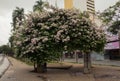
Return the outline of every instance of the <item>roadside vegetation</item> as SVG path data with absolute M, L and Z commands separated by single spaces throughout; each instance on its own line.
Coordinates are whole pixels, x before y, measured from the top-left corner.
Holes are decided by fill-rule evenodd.
M 115 5 L 111 6 L 107 9 L 105 10 L 101 13 L 100 12 L 100 17 L 103 21 L 107 27 L 108 32 L 112 32 L 111 33 L 116 35 L 119 34 L 120 34 L 120 1 L 118 1 Z

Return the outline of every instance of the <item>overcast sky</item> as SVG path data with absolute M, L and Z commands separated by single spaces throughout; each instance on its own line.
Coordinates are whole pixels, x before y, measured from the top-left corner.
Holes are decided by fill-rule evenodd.
M 27 12 L 31 11 L 33 6 L 35 2 L 36 1 L 38 0 L 0 0 L 0 45 L 6 44 L 7 43 L 11 33 L 10 34 L 11 30 L 11 24 L 10 24 L 12 21 L 12 12 L 15 8 L 16 6 L 21 7 L 22 7 L 26 10 L 24 11 Z M 118 0 L 95 0 L 95 5 L 96 11 L 102 11 L 110 6 L 114 5 L 117 1 L 120 1 Z M 62 5 L 63 5 L 63 1 L 60 0 L 58 4 L 59 6 Z M 52 3 L 53 1 L 51 0 L 47 0 L 50 1 Z

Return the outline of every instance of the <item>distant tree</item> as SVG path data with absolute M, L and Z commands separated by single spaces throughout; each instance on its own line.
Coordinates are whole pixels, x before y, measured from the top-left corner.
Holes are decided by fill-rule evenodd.
M 114 34 L 116 34 L 120 33 L 120 21 L 114 21 L 110 27 L 108 28 L 108 32 L 109 31 Z
M 4 54 L 11 55 L 13 55 L 13 50 L 7 45 L 4 45 L 0 46 L 0 52 Z
M 40 12 L 43 11 L 44 5 L 43 7 L 44 2 L 42 0 L 38 0 L 37 2 L 36 0 L 36 3 L 33 7 L 33 11 L 35 12 L 36 11 Z
M 36 3 L 33 7 L 33 12 L 38 12 L 39 13 L 48 9 L 49 11 L 50 6 L 48 2 L 45 2 L 41 0 L 37 0 L 39 1 L 36 1 Z
M 116 4 L 110 7 L 104 11 L 100 14 L 100 17 L 106 25 L 107 27 L 108 25 L 108 31 L 114 34 L 118 34 L 118 33 L 120 30 L 120 2 L 119 0 Z
M 24 18 L 24 9 L 23 8 L 15 7 L 17 8 L 13 11 L 12 16 L 12 18 L 13 30 L 15 29 L 17 25 L 20 25 Z
M 13 50 L 14 50 L 14 54 L 15 54 L 19 55 L 20 53 L 20 49 L 19 51 L 20 47 L 15 47 L 14 43 L 15 45 L 14 41 L 16 41 L 21 40 L 16 37 L 16 33 L 20 33 L 17 31 L 20 27 L 21 29 L 21 27 L 24 22 L 25 17 L 24 13 L 24 9 L 22 8 L 17 7 L 15 8 L 17 9 L 13 10 L 12 17 L 12 25 L 13 29 L 12 30 L 12 34 L 10 38 L 9 37 L 9 41 L 11 45 L 10 45 Z M 18 50 L 18 48 L 19 48 L 19 49 Z

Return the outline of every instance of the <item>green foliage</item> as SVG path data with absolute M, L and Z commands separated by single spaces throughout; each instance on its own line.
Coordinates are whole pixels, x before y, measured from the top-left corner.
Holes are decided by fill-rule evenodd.
M 16 37 L 16 34 L 20 33 L 18 31 L 18 30 L 21 26 L 23 23 L 25 18 L 24 13 L 24 9 L 23 8 L 15 7 L 17 8 L 13 11 L 12 16 L 12 25 L 13 29 L 12 30 L 12 34 L 10 38 L 9 39 L 10 45 L 12 49 L 13 51 L 14 49 L 14 54 L 20 54 L 20 47 L 19 47 L 15 45 L 15 41 L 21 40 L 21 38 L 18 39 L 18 37 Z
M 105 10 L 100 14 L 100 18 L 106 23 L 109 24 L 107 23 L 111 22 L 113 18 L 116 14 L 115 12 L 119 9 L 120 5 L 120 4 L 119 0 L 115 5 L 111 6 Z
M 12 20 L 13 30 L 16 29 L 16 26 L 21 24 L 23 23 L 21 23 L 24 18 L 24 9 L 23 8 L 15 7 L 17 8 L 13 11 L 12 16 Z M 20 21 L 21 21 L 21 22 L 20 23 Z
M 44 2 L 42 0 L 38 0 L 37 2 L 36 0 L 36 4 L 33 6 L 33 11 L 36 12 L 37 11 L 38 12 L 42 12 L 44 8 Z
M 108 31 L 112 32 L 113 34 L 117 34 L 119 32 L 120 28 L 120 21 L 116 21 L 112 23 L 112 24 L 108 29 Z
M 100 14 L 100 16 L 104 23 L 106 23 L 106 24 L 108 27 L 108 31 L 114 34 L 117 34 L 120 29 L 119 24 L 120 26 L 120 14 L 119 16 L 120 12 L 120 2 L 119 0 L 116 4 L 110 7 Z
M 99 51 L 101 51 L 103 48 L 106 41 L 105 40 L 105 36 L 104 31 L 100 30 L 102 29 L 97 29 L 97 27 L 88 19 L 89 15 L 88 16 L 87 12 L 83 13 L 79 13 L 79 11 L 77 10 L 69 9 L 71 10 L 58 9 L 51 6 L 47 6 L 48 10 L 44 10 L 40 12 L 34 12 L 27 14 L 26 19 L 24 19 L 24 21 L 19 20 L 19 22 L 22 24 L 18 24 L 17 23 L 16 28 L 13 32 L 13 37 L 11 37 L 10 42 L 11 40 L 14 47 L 16 51 L 17 49 L 17 55 L 20 57 L 26 57 L 30 59 L 32 61 L 36 61 L 40 63 L 44 63 L 50 61 L 58 59 L 62 53 L 65 49 L 64 48 L 66 47 L 68 51 L 78 50 L 78 49 L 84 52 Z M 49 12 L 48 9 L 51 10 Z
M 13 54 L 13 50 L 7 45 L 3 45 L 1 46 L 0 47 L 0 53 L 11 55 Z

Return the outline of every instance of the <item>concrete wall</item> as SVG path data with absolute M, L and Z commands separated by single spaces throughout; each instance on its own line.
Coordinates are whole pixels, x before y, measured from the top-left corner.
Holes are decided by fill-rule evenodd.
M 91 54 L 91 58 L 93 61 L 98 60 L 106 60 L 104 58 L 104 54 L 100 53 L 92 52 Z

